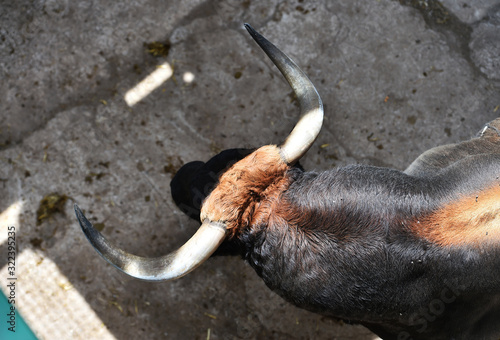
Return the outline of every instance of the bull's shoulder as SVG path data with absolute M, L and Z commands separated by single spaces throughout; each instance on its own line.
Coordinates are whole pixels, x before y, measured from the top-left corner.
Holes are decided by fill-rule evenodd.
M 500 155 L 500 118 L 498 118 L 485 125 L 475 137 L 466 141 L 454 144 L 445 145 L 433 148 L 425 152 L 416 159 L 405 171 L 406 174 L 417 176 L 430 176 L 438 174 L 444 169 L 458 162 L 465 161 L 470 158 L 474 158 L 476 162 L 484 162 L 484 166 L 489 166 L 493 162 L 497 162 L 500 166 L 500 160 L 496 157 L 490 157 L 494 155 Z

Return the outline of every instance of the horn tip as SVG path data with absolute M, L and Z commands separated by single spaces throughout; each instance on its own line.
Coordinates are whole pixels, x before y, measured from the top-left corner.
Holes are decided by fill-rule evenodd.
M 261 36 L 260 35 L 250 24 L 246 23 L 244 23 L 244 26 L 250 35 L 255 39 L 260 39 Z
M 91 223 L 85 216 L 81 210 L 75 202 L 74 207 L 75 213 L 79 223 L 85 235 L 91 240 L 95 237 L 95 234 L 99 232 L 95 229 Z
M 83 216 L 83 213 L 76 203 L 74 203 L 74 208 L 75 214 L 77 218 L 80 222 L 81 219 L 81 216 Z

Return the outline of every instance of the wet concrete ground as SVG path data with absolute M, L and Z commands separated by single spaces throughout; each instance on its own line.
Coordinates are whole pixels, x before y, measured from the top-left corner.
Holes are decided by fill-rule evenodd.
M 482 125 L 500 115 L 500 0 L 458 1 L 301 1 L 97 1 L 73 2 L 66 0 L 28 1 L 21 0 L 0 5 L 0 201 L 0 254 L 7 253 L 7 226 L 15 224 L 17 235 L 17 307 L 40 339 L 68 338 L 83 339 L 109 338 L 126 339 L 372 339 L 376 337 L 361 326 L 352 326 L 294 308 L 269 291 L 249 266 L 237 258 L 212 258 L 191 274 L 177 281 L 157 284 L 138 281 L 121 274 L 98 256 L 80 230 L 71 207 L 75 201 L 106 236 L 128 251 L 145 256 L 163 255 L 184 243 L 194 232 L 198 225 L 181 214 L 170 199 L 169 182 L 180 165 L 193 160 L 207 160 L 223 148 L 252 147 L 281 142 L 295 123 L 299 111 L 288 86 L 241 26 L 247 21 L 296 61 L 315 84 L 326 106 L 325 124 L 318 140 L 301 163 L 307 169 L 323 170 L 356 162 L 403 169 L 427 148 L 470 138 Z M 156 70 L 163 70 L 166 78 L 171 67 L 173 74 L 154 91 L 136 103 L 126 102 L 127 93 Z M 2 254 L 1 288 L 6 291 L 7 260 Z

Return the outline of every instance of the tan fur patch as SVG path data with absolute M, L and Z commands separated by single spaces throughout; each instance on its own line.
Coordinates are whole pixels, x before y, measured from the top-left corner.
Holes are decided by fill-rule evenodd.
M 201 211 L 201 220 L 208 219 L 225 223 L 233 236 L 241 229 L 251 224 L 255 214 L 262 216 L 262 209 L 267 210 L 270 206 L 269 202 L 277 199 L 282 192 L 288 188 L 290 181 L 286 174 L 289 167 L 282 159 L 278 147 L 270 145 L 262 147 L 235 164 L 220 177 L 219 183 L 203 203 Z
M 446 205 L 437 211 L 413 223 L 411 227 L 416 234 L 434 243 L 444 246 L 476 245 L 476 246 L 500 242 L 500 186 L 496 185 L 495 186 L 477 193 L 478 194 L 463 197 L 459 200 Z

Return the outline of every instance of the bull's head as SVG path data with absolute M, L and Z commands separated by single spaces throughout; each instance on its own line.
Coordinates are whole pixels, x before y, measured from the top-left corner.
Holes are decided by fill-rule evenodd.
M 213 208 L 211 206 L 202 211 L 202 224 L 199 229 L 184 245 L 174 252 L 160 257 L 152 258 L 140 257 L 124 251 L 108 241 L 86 218 L 75 203 L 75 212 L 83 231 L 90 242 L 100 255 L 110 263 L 128 275 L 144 280 L 157 281 L 176 279 L 187 274 L 209 258 L 230 233 L 226 220 L 214 220 L 209 216 L 219 216 L 205 210 Z M 308 78 L 291 59 L 257 32 L 250 25 L 245 24 L 246 29 L 282 73 L 292 88 L 300 104 L 301 112 L 300 119 L 288 137 L 278 148 L 280 161 L 291 166 L 304 155 L 316 139 L 322 126 L 323 116 L 322 102 L 314 86 Z

